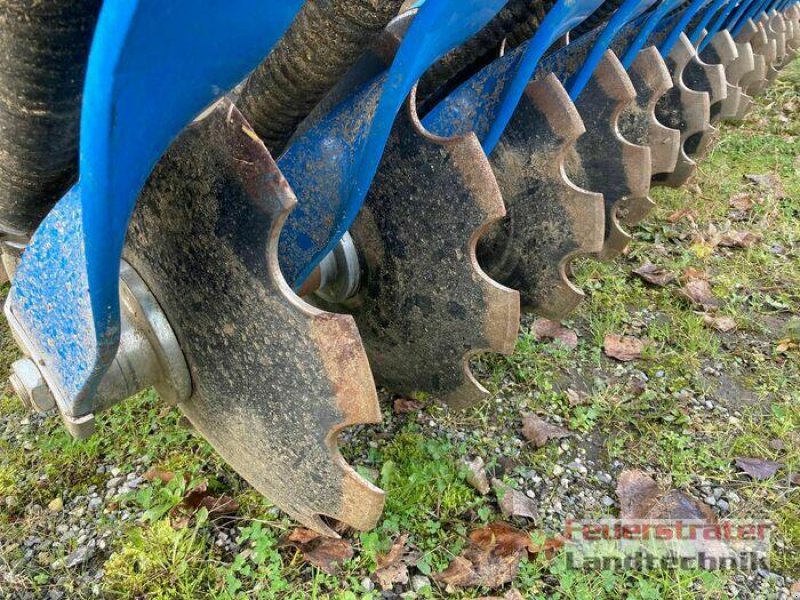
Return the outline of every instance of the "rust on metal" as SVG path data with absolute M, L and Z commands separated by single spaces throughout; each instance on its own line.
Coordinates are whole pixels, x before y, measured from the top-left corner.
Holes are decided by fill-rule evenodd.
M 618 212 L 623 211 L 630 214 L 645 215 L 652 209 L 653 204 L 649 197 L 651 173 L 651 157 L 649 147 L 635 144 L 624 138 L 620 131 L 619 122 L 622 112 L 634 103 L 636 91 L 622 64 L 613 52 L 608 49 L 598 65 L 593 76 L 575 104 L 585 126 L 587 132 L 576 141 L 574 156 L 567 162 L 566 173 L 582 188 L 603 194 L 605 209 L 605 240 L 602 250 L 596 255 L 602 260 L 609 260 L 619 255 L 630 242 L 630 235 L 623 229 Z
M 236 108 L 226 100 L 181 135 L 153 172 L 141 196 L 129 230 L 125 256 L 153 291 L 177 336 L 192 375 L 193 393 L 180 407 L 192 423 L 231 466 L 276 505 L 308 527 L 326 535 L 337 535 L 323 522 L 321 515 L 340 520 L 359 530 L 375 526 L 384 505 L 384 493 L 359 476 L 342 458 L 336 441 L 341 430 L 349 425 L 379 422 L 381 417 L 368 361 L 352 317 L 323 312 L 297 298 L 280 275 L 277 252 L 280 230 L 296 199 L 268 152 Z
M 679 188 L 690 179 L 696 170 L 696 163 L 687 153 L 686 143 L 692 136 L 703 135 L 710 127 L 710 102 L 708 93 L 691 90 L 684 81 L 684 71 L 686 66 L 692 59 L 696 52 L 686 36 L 682 35 L 666 60 L 667 65 L 672 77 L 674 86 L 657 101 L 656 111 L 657 119 L 667 126 L 681 131 L 681 144 L 677 164 L 673 171 L 654 174 L 653 184 Z
M 490 158 L 508 213 L 500 225 L 493 227 L 478 244 L 478 260 L 491 277 L 512 288 L 519 290 L 523 308 L 550 319 L 564 318 L 581 300 L 584 294 L 568 279 L 569 264 L 575 257 L 599 252 L 602 248 L 604 233 L 604 209 L 601 195 L 578 187 L 565 176 L 565 162 L 576 141 L 585 130 L 580 116 L 563 86 L 552 73 L 543 78 L 529 83 L 510 123 Z
M 656 116 L 656 105 L 659 99 L 673 87 L 672 79 L 668 68 L 656 46 L 650 46 L 639 53 L 627 72 L 636 91 L 636 101 L 625 108 L 620 118 L 620 129 L 624 137 L 633 143 L 650 147 L 652 173 L 671 172 L 676 166 L 680 151 L 680 131 L 664 125 Z M 620 220 L 628 227 L 642 220 L 650 210 L 636 212 L 633 207 L 618 211 Z
M 504 202 L 486 156 L 474 134 L 449 139 L 439 138 L 426 131 L 418 119 L 414 93 L 397 119 L 379 169 L 363 207 L 350 232 L 364 264 L 360 292 L 346 303 L 320 306 L 352 315 L 358 325 L 377 383 L 403 395 L 424 392 L 440 398 L 455 408 L 470 407 L 489 394 L 470 372 L 469 358 L 480 351 L 512 353 L 519 329 L 520 309 L 519 294 L 489 278 L 477 264 L 476 240 L 505 216 Z

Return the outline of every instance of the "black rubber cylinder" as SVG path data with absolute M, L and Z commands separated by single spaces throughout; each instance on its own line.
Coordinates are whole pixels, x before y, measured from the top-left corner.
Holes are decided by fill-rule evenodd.
M 91 41 L 102 0 L 3 0 L 0 4 L 0 232 L 30 235 L 54 204 L 76 180 L 77 174 L 80 109 L 83 83 Z

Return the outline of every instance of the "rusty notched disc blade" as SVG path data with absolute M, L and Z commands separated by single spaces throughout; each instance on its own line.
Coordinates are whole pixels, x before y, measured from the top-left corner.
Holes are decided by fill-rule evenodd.
M 729 88 L 729 100 L 724 101 L 717 115 L 720 120 L 736 120 L 749 109 L 753 101 L 751 97 L 747 95 L 741 83 L 745 76 L 755 71 L 756 67 L 756 59 L 750 44 L 735 42 L 737 50 L 737 58 L 726 66 L 726 76 L 729 86 L 734 86 L 735 90 L 731 95 L 731 88 Z M 707 47 L 704 52 L 708 51 Z
M 740 58 L 737 46 L 727 30 L 722 30 L 715 35 L 707 47 L 701 52 L 699 58 L 707 65 L 719 65 L 723 68 L 726 91 L 725 99 L 715 101 L 711 97 L 710 115 L 712 124 L 736 115 L 741 95 L 741 90 L 738 84 L 732 82 L 728 71 Z M 751 65 L 741 65 L 737 68 L 746 67 Z
M 570 261 L 578 256 L 601 251 L 604 234 L 604 211 L 601 195 L 577 187 L 565 175 L 564 162 L 579 136 L 585 131 L 579 114 L 562 85 L 552 73 L 542 79 L 529 83 L 510 123 L 490 158 L 508 213 L 500 225 L 493 227 L 478 245 L 478 261 L 493 278 L 519 291 L 523 308 L 550 319 L 564 318 L 581 300 L 584 294 L 570 282 L 567 273 Z
M 769 84 L 768 78 L 770 69 L 776 58 L 777 50 L 777 43 L 769 38 L 763 24 L 748 21 L 737 36 L 736 42 L 750 42 L 754 54 L 756 70 L 742 78 L 741 85 L 747 94 L 752 97 L 759 95 L 766 89 Z
M 192 374 L 193 394 L 181 407 L 195 427 L 237 472 L 285 512 L 317 532 L 336 536 L 319 516 L 325 515 L 362 530 L 375 526 L 383 508 L 384 493 L 359 476 L 342 458 L 337 442 L 339 432 L 350 425 L 379 422 L 381 415 L 368 362 L 352 317 L 322 312 L 296 298 L 279 273 L 277 247 L 280 229 L 296 200 L 269 154 L 239 112 L 226 100 L 183 133 L 152 174 L 139 201 L 129 232 L 126 257 L 151 288 L 175 331 Z
M 395 392 L 409 394 L 423 392 L 437 396 L 456 409 L 475 405 L 489 394 L 470 372 L 469 358 L 480 351 L 512 353 L 518 334 L 520 315 L 519 293 L 492 281 L 479 267 L 476 257 L 477 238 L 506 215 L 502 198 L 488 161 L 475 134 L 449 139 L 432 136 L 418 120 L 414 93 L 395 123 L 380 167 L 351 233 L 365 266 L 359 295 L 343 304 L 322 306 L 353 315 L 362 336 L 377 382 Z
M 633 144 L 650 147 L 651 173 L 670 172 L 675 169 L 680 151 L 680 132 L 665 125 L 658 120 L 655 113 L 658 100 L 674 86 L 666 64 L 656 47 L 650 46 L 639 53 L 628 71 L 632 83 L 636 91 L 636 100 L 625 108 L 620 116 L 619 125 L 622 135 Z M 627 226 L 632 226 L 644 219 L 653 207 L 648 203 L 629 205 L 622 204 L 617 211 L 618 220 Z
M 656 117 L 665 125 L 681 132 L 681 145 L 677 165 L 673 171 L 654 174 L 653 181 L 654 185 L 664 185 L 672 187 L 681 187 L 696 171 L 696 162 L 686 153 L 686 141 L 693 136 L 704 133 L 710 129 L 710 103 L 708 94 L 690 89 L 684 81 L 684 69 L 694 56 L 694 49 L 688 39 L 682 34 L 666 61 L 667 66 L 672 76 L 674 87 L 660 98 L 656 106 Z
M 609 260 L 619 255 L 630 242 L 630 235 L 622 228 L 618 213 L 622 210 L 635 214 L 646 215 L 654 205 L 648 196 L 651 176 L 651 157 L 649 147 L 635 144 L 623 137 L 619 127 L 620 116 L 625 109 L 633 104 L 636 97 L 636 91 L 626 71 L 614 53 L 608 49 L 598 65 L 594 74 L 576 102 L 576 107 L 584 123 L 587 132 L 576 141 L 573 155 L 567 162 L 567 174 L 582 188 L 603 194 L 605 209 L 605 239 L 603 247 L 597 256 L 602 260 Z

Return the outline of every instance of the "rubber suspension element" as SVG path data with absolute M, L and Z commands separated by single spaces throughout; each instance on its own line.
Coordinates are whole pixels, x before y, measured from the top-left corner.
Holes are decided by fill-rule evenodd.
M 77 174 L 80 111 L 83 83 L 90 45 L 102 0 L 6 0 L 0 4 L 0 228 L 4 234 L 30 235 L 48 211 L 75 181 Z
M 300 123 L 355 62 L 376 36 L 397 13 L 403 0 L 307 0 L 285 36 L 245 83 L 237 105 L 274 156 L 279 155 Z

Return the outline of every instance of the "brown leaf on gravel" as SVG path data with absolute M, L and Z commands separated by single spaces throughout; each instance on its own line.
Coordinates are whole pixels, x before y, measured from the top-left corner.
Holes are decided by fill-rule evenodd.
M 616 493 L 621 505 L 620 518 L 625 519 L 696 519 L 711 522 L 716 522 L 716 517 L 713 512 L 708 506 L 694 498 L 678 490 L 662 491 L 655 480 L 641 470 L 625 470 L 619 475 Z
M 766 174 L 746 174 L 745 177 L 748 181 L 764 191 L 771 194 L 776 200 L 785 199 L 787 196 L 781 179 L 779 175 L 772 173 Z
M 792 595 L 796 594 L 800 594 L 800 580 L 795 582 L 791 585 L 791 586 L 789 590 Z
M 642 471 L 638 470 L 625 470 L 619 475 L 616 491 L 620 504 L 620 517 L 624 519 L 632 519 L 643 518 L 657 502 L 660 492 L 658 485 L 652 478 Z
M 588 394 L 582 391 L 571 389 L 573 388 L 568 388 L 565 393 L 570 407 L 573 408 L 578 406 L 590 404 L 591 403 L 591 399 Z
M 524 493 L 507 485 L 500 480 L 495 479 L 491 482 L 496 495 L 501 512 L 505 518 L 520 517 L 536 520 L 538 511 L 538 504 L 535 499 L 530 498 Z
M 629 336 L 622 336 L 614 334 L 607 334 L 604 339 L 604 353 L 608 356 L 623 362 L 627 362 L 641 358 L 642 353 L 646 345 L 643 340 Z
M 687 267 L 683 272 L 681 276 L 682 280 L 686 281 L 697 280 L 708 280 L 708 274 L 703 270 L 692 267 Z
M 755 197 L 750 193 L 746 192 L 736 194 L 729 199 L 729 205 L 737 211 L 746 212 L 750 210 L 754 205 L 763 203 L 763 199 Z
M 468 483 L 482 495 L 486 495 L 491 489 L 487 475 L 484 460 L 478 456 L 471 460 L 464 460 L 464 464 L 467 470 L 467 474 L 466 478 Z
M 647 262 L 632 272 L 648 283 L 653 285 L 662 287 L 673 281 L 676 277 L 675 274 L 663 268 Z
M 565 327 L 558 322 L 547 319 L 536 319 L 533 324 L 533 332 L 535 337 L 538 341 L 549 340 L 558 341 L 568 348 L 573 349 L 577 347 L 578 339 L 575 332 Z
M 481 586 L 491 589 L 499 587 L 511 581 L 517 573 L 520 560 L 527 557 L 531 546 L 531 540 L 528 534 L 505 523 L 494 523 L 469 533 L 469 543 L 460 556 L 456 557 L 444 571 L 433 575 L 434 580 L 455 587 L 464 587 Z
M 408 534 L 402 534 L 394 543 L 387 554 L 383 555 L 378 555 L 376 558 L 377 567 L 375 575 L 382 590 L 391 590 L 395 583 L 407 584 L 409 580 L 408 567 L 416 563 L 416 559 L 408 550 L 406 546 L 408 538 Z
M 326 537 L 305 528 L 296 528 L 282 541 L 282 545 L 293 547 L 302 553 L 304 560 L 325 572 L 332 575 L 337 573 L 342 563 L 353 556 L 353 550 L 350 542 L 344 539 L 338 539 Z
M 405 414 L 419 411 L 424 406 L 422 402 L 415 400 L 401 397 L 394 400 L 393 409 L 394 414 Z
M 523 416 L 523 422 L 522 435 L 529 441 L 533 443 L 536 448 L 542 448 L 550 439 L 557 439 L 567 437 L 571 435 L 569 431 L 560 427 L 550 424 L 533 414 L 527 414 Z
M 735 330 L 737 326 L 736 322 L 733 318 L 725 316 L 715 317 L 704 313 L 703 318 L 705 324 L 714 329 L 723 333 L 726 333 Z
M 170 525 L 177 530 L 188 526 L 192 518 L 199 510 L 206 508 L 209 518 L 215 518 L 236 513 L 239 508 L 238 502 L 229 496 L 216 496 L 209 492 L 207 482 L 203 481 L 193 488 L 188 490 L 181 502 L 169 510 Z
M 744 232 L 732 230 L 724 233 L 720 238 L 719 245 L 724 247 L 737 248 L 749 248 L 761 241 L 761 236 L 751 232 Z
M 151 469 L 143 474 L 142 477 L 144 480 L 152 482 L 153 481 L 158 480 L 165 484 L 167 484 L 174 478 L 175 474 L 170 471 L 164 471 L 156 469 Z
M 754 480 L 764 480 L 773 476 L 777 471 L 785 466 L 783 463 L 757 458 L 737 457 L 734 462 L 737 466 Z
M 716 310 L 720 304 L 719 300 L 714 297 L 711 287 L 708 281 L 704 279 L 690 279 L 678 293 L 692 304 L 706 311 L 712 312 Z

